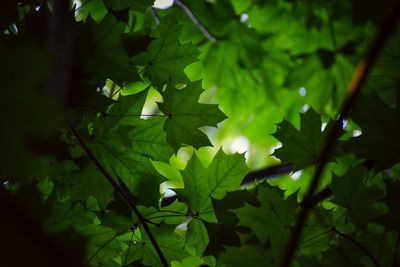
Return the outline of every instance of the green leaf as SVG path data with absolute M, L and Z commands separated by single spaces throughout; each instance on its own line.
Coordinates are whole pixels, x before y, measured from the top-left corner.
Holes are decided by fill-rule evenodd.
M 363 93 L 374 93 L 378 95 L 382 100 L 390 106 L 392 106 L 396 103 L 398 92 L 399 85 L 398 80 L 400 68 L 400 63 L 398 59 L 400 55 L 400 50 L 399 46 L 400 42 L 400 31 L 398 30 L 392 34 L 387 42 L 384 46 L 377 60 L 367 78 L 363 87 Z M 379 30 L 373 25 L 373 32 L 368 34 L 376 34 Z
M 162 128 L 165 119 L 157 117 L 145 120 L 139 119 L 147 96 L 147 89 L 136 94 L 125 96 L 120 96 L 116 102 L 103 115 L 99 117 L 95 124 L 92 126 L 96 140 L 100 143 L 113 149 L 117 149 L 121 154 L 129 154 L 131 158 L 137 161 L 142 161 L 148 163 L 148 159 L 157 160 L 166 162 L 173 153 L 172 149 L 167 142 L 165 134 Z
M 148 36 L 140 33 L 131 33 L 129 34 L 124 34 L 122 39 L 124 47 L 129 57 L 131 57 L 145 50 L 151 41 L 153 39 Z M 130 0 L 128 1 L 132 3 Z
M 154 223 L 159 223 L 163 222 L 167 224 L 174 224 L 176 225 L 181 224 L 187 221 L 186 215 L 188 208 L 186 204 L 178 201 L 174 201 L 173 203 L 165 207 L 158 209 L 153 207 L 147 208 L 140 206 L 139 205 L 139 209 L 144 217 L 148 220 Z
M 105 132 L 112 128 L 117 127 L 121 125 L 136 125 L 140 120 L 141 113 L 147 97 L 148 90 L 144 90 L 139 93 L 125 96 L 121 95 L 115 103 L 111 105 L 109 109 L 103 116 L 99 121 L 99 127 L 103 127 Z
M 163 130 L 163 126 L 165 121 L 164 118 L 155 118 L 142 121 L 134 127 L 132 131 L 129 132 L 129 137 L 131 141 L 131 153 L 137 155 L 137 158 L 142 157 L 149 158 L 152 160 L 167 162 L 172 154 L 173 154 L 173 150 L 167 139 L 166 133 Z
M 115 149 L 97 145 L 96 150 L 100 160 L 103 165 L 115 179 L 121 178 L 135 197 L 139 204 L 146 206 L 156 206 L 160 197 L 159 187 L 163 179 L 155 170 L 149 160 L 146 162 L 140 162 L 131 157 L 131 155 L 120 155 Z
M 149 77 L 154 87 L 161 91 L 162 87 L 166 84 L 175 85 L 181 83 L 185 83 L 189 81 L 183 70 L 185 67 L 197 60 L 199 52 L 195 47 L 190 44 L 180 44 L 179 39 L 181 26 L 174 15 L 171 15 L 163 19 L 158 29 L 154 30 L 150 36 L 154 38 L 149 45 L 146 52 L 142 52 L 136 56 L 132 60 L 135 64 L 143 66 L 144 73 Z
M 89 224 L 93 221 L 96 215 L 92 212 L 85 208 L 79 203 L 73 206 L 71 200 L 68 200 L 64 202 L 55 201 L 51 201 L 52 199 L 49 200 L 50 206 L 50 210 L 49 214 L 44 223 L 44 225 L 48 231 L 57 232 L 62 231 L 71 227 L 79 226 Z
M 174 233 L 174 227 L 165 226 L 158 228 L 150 228 L 157 241 L 164 255 L 169 263 L 173 260 L 177 260 L 180 261 L 192 255 L 185 249 L 185 244 L 183 238 L 179 236 L 175 231 Z M 160 261 L 152 245 L 150 241 L 147 237 L 143 231 L 142 235 L 141 242 L 136 243 L 132 248 L 135 253 L 139 253 L 139 255 L 142 255 L 142 259 L 141 263 L 145 266 L 163 266 Z
M 399 233 L 396 231 L 378 232 L 374 233 L 372 232 L 363 232 L 363 235 L 359 238 L 358 242 L 364 246 L 369 253 L 371 253 L 380 264 L 380 266 L 393 266 L 395 263 L 398 251 Z
M 362 264 L 360 259 L 364 256 L 362 252 L 357 248 L 355 248 L 354 244 L 347 240 L 342 239 L 338 245 L 339 246 L 332 246 L 331 249 L 324 253 L 322 259 L 318 262 L 321 262 L 324 267 L 346 266 L 363 267 L 366 265 Z
M 210 253 L 214 255 L 217 255 L 225 250 L 224 246 L 240 246 L 241 242 L 236 228 L 239 222 L 239 220 L 233 212 L 232 210 L 242 207 L 247 203 L 258 204 L 258 200 L 256 199 L 254 191 L 241 190 L 227 193 L 227 194 L 222 200 L 212 200 L 218 223 L 206 223 L 208 234 L 210 241 L 207 247 L 206 253 Z
M 109 13 L 101 22 L 100 24 L 96 25 L 93 21 L 87 20 L 84 26 L 90 29 L 86 34 L 90 45 L 88 48 L 91 52 L 86 55 L 86 68 L 96 82 L 100 85 L 104 85 L 108 77 L 120 86 L 124 85 L 127 82 L 135 81 L 139 79 L 138 75 L 134 66 L 129 62 L 129 58 L 123 47 L 122 40 L 122 36 L 124 29 L 124 24 L 116 20 L 114 16 Z
M 359 166 L 358 168 L 352 169 L 343 177 L 333 177 L 331 185 L 334 197 L 332 202 L 341 206 L 347 208 L 347 215 L 354 224 L 360 227 L 364 227 L 372 220 L 380 216 L 383 212 L 377 204 L 384 196 L 384 192 L 375 185 L 371 186 L 366 185 L 369 177 L 365 169 Z
M 200 220 L 192 219 L 189 223 L 185 238 L 186 238 L 186 245 L 190 248 L 192 248 L 195 254 L 196 255 L 201 256 L 206 248 L 209 242 L 209 238 L 208 235 L 207 230 L 204 223 Z
M 195 214 L 198 214 L 199 217 L 211 222 L 215 222 L 216 220 L 212 205 L 211 198 L 216 199 L 222 199 L 226 194 L 228 192 L 239 189 L 241 181 L 248 171 L 248 168 L 242 155 L 235 154 L 233 155 L 226 155 L 220 150 L 215 156 L 209 167 L 204 167 L 196 155 L 189 162 L 182 174 L 185 187 L 182 189 L 177 190 L 179 196 L 189 205 L 189 209 Z
M 88 238 L 87 253 L 88 260 L 92 263 L 98 263 L 102 264 L 104 262 L 114 258 L 118 256 L 122 251 L 120 243 L 116 238 L 116 232 L 112 229 L 101 225 L 89 224 L 87 225 L 77 226 L 78 231 L 82 234 Z
M 327 210 L 320 206 L 318 206 L 313 209 L 308 217 L 307 221 L 301 236 L 301 240 L 298 247 L 299 251 L 299 255 L 308 256 L 313 255 L 311 256 L 317 257 L 321 255 L 325 251 L 329 250 L 331 243 L 335 242 L 335 234 L 332 230 L 333 226 L 336 228 L 337 223 L 334 222 L 331 210 Z
M 296 195 L 290 195 L 287 199 L 283 199 L 283 194 L 277 190 L 268 185 L 266 186 L 259 186 L 257 196 L 260 203 L 259 207 L 247 204 L 242 208 L 234 210 L 234 212 L 240 221 L 240 225 L 250 228 L 261 242 L 265 243 L 267 240 L 271 240 L 271 244 L 273 248 L 286 242 L 289 236 L 291 227 L 295 220 L 297 207 Z
M 203 260 L 197 257 L 191 257 L 183 260 L 182 263 L 174 261 L 170 262 L 173 264 L 170 266 L 175 267 L 195 267 L 202 266 Z
M 277 131 L 272 135 L 282 143 L 282 147 L 276 150 L 273 155 L 279 158 L 284 163 L 292 163 L 295 171 L 310 166 L 316 162 L 326 141 L 327 134 L 333 124 L 332 124 L 331 120 L 322 132 L 321 129 L 321 117 L 313 109 L 309 109 L 306 113 L 301 114 L 300 130 L 298 130 L 289 122 L 285 120 L 277 125 Z
M 93 18 L 96 22 L 100 21 L 107 15 L 108 11 L 105 6 L 103 0 L 92 0 L 89 2 L 85 2 L 79 7 L 77 19 L 81 20 Z
M 103 210 L 109 202 L 113 200 L 113 189 L 111 185 L 101 173 L 93 166 L 89 165 L 89 166 L 77 172 L 72 173 L 69 177 L 66 178 L 66 182 L 71 185 L 67 190 L 67 194 L 70 195 L 72 200 L 86 200 L 90 196 L 95 196 Z
M 349 145 L 350 149 L 357 157 L 367 159 L 369 165 L 373 166 L 378 171 L 386 169 L 392 166 L 400 161 L 400 156 L 398 152 L 400 149 L 400 145 L 398 141 L 400 137 L 400 106 L 397 104 L 396 108 L 392 108 L 388 106 L 375 94 L 361 96 L 356 105 L 351 111 L 350 116 L 362 129 L 362 134 L 359 136 L 351 139 Z
M 117 234 L 120 234 L 125 232 L 133 226 L 133 220 L 125 216 L 121 215 L 118 214 L 111 210 L 107 210 L 105 214 L 101 219 L 102 219 L 102 224 L 107 227 L 111 228 L 115 230 Z
M 58 266 L 90 266 L 115 267 L 164 266 L 143 225 L 114 190 L 92 162 L 94 156 L 113 179 L 132 193 L 134 204 L 145 218 L 154 238 L 166 257 L 168 266 L 280 266 L 300 205 L 296 200 L 301 200 L 310 183 L 317 161 L 333 123 L 329 122 L 324 130 L 320 118 L 337 118 L 353 73 L 376 34 L 388 32 L 381 22 L 394 11 L 389 8 L 396 0 L 386 0 L 366 5 L 360 1 L 263 1 L 239 0 L 185 1 L 167 10 L 153 9 L 154 0 L 97 0 L 63 1 L 67 5 L 77 1 L 77 8 L 64 9 L 70 24 L 58 23 L 58 2 L 50 7 L 39 0 L 4 0 L 0 12 L 0 77 L 2 89 L 0 146 L 1 150 L 0 187 L 1 225 L 0 266 Z M 363 266 L 393 267 L 399 265 L 399 172 L 399 99 L 399 32 L 395 30 L 383 44 L 363 86 L 363 94 L 374 93 L 378 95 L 361 95 L 351 108 L 348 122 L 332 155 L 336 162 L 329 162 L 316 191 L 330 188 L 334 195 L 312 207 L 301 231 L 291 265 L 296 267 Z M 271 173 L 279 159 L 270 155 L 279 140 L 284 146 L 275 152 L 285 166 L 302 171 L 300 179 L 293 175 L 284 175 L 273 181 L 281 190 L 265 184 L 254 184 L 245 189 L 240 184 L 249 172 L 247 165 L 260 170 L 254 173 Z M 59 74 L 68 95 L 65 100 L 54 104 L 47 94 L 50 81 L 57 81 Z M 228 155 L 211 147 L 210 139 L 215 147 L 222 147 L 224 151 L 247 150 L 246 156 Z M 215 43 L 205 36 L 206 30 L 216 37 Z M 169 197 L 167 188 L 176 191 L 177 195 Z M 363 131 L 361 136 L 353 138 L 359 127 Z M 298 116 L 309 105 L 314 109 Z M 68 130 L 65 121 L 79 132 Z M 90 153 L 85 153 L 81 147 L 90 148 Z M 226 117 L 219 108 L 231 118 L 221 123 Z M 66 42 L 58 42 L 60 33 Z
M 380 218 L 379 217 L 378 222 L 384 224 L 387 229 L 389 230 L 393 230 L 400 231 L 400 225 L 396 222 L 400 222 L 400 205 L 398 205 L 398 192 L 400 192 L 400 184 L 399 182 L 391 181 L 390 180 L 386 182 L 386 195 L 384 199 L 383 198 L 384 203 L 388 206 L 389 210 L 389 211 Z
M 166 91 L 162 93 L 164 103 L 158 103 L 160 109 L 167 117 L 164 127 L 167 134 L 167 140 L 176 151 L 184 144 L 191 145 L 196 148 L 209 145 L 211 144 L 207 137 L 199 128 L 203 126 L 216 126 L 218 122 L 220 122 L 227 117 L 219 110 L 217 105 L 213 104 L 204 104 L 198 103 L 199 97 L 202 92 L 201 81 L 197 81 L 189 84 L 185 88 L 178 90 L 171 86 L 167 87 Z

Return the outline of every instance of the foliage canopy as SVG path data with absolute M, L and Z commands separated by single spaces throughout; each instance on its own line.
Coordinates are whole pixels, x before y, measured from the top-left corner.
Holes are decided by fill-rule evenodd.
M 244 266 L 361 266 L 391 267 L 400 265 L 400 203 L 398 197 L 400 186 L 400 60 L 400 33 L 394 26 L 387 39 L 379 36 L 387 30 L 386 17 L 399 17 L 399 9 L 389 0 L 366 4 L 362 1 L 279 0 L 267 1 L 236 0 L 176 1 L 170 9 L 158 10 L 150 0 L 87 0 L 83 1 L 5 0 L 0 10 L 0 74 L 4 101 L 1 106 L 1 130 L 0 206 L 3 215 L 0 221 L 0 266 L 69 266 Z M 357 67 L 371 52 L 371 44 L 375 38 L 383 42 L 364 78 L 361 89 L 345 120 L 339 116 L 344 102 L 352 94 L 347 89 Z M 327 163 L 314 191 L 308 191 L 314 172 Z M 321 157 L 329 145 L 333 145 L 325 162 Z M 304 224 L 299 226 L 300 216 L 305 210 Z M 293 257 L 288 253 L 290 246 L 295 249 Z M 330 134 L 340 125 L 335 137 Z

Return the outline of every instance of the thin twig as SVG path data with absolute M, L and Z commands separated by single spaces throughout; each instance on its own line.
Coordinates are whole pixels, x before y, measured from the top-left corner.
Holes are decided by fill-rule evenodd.
M 78 8 L 75 8 L 74 12 L 77 12 L 78 11 L 91 1 L 92 0 L 87 0 L 86 2 L 82 3 L 81 4 Z
M 111 100 L 118 91 L 116 92 L 114 92 L 116 87 L 116 83 L 114 82 L 113 81 L 110 89 L 110 93 L 108 97 L 109 97 Z
M 126 255 L 124 260 L 123 267 L 127 266 L 126 265 L 130 250 L 131 247 L 134 234 L 134 231 L 132 231 L 132 233 L 129 244 Z
M 109 95 L 111 95 L 110 98 L 113 99 L 113 97 L 123 89 L 121 86 L 120 88 L 119 88 L 114 92 L 111 94 Z
M 216 39 L 202 24 L 196 17 L 190 9 L 183 1 L 179 0 L 174 0 L 174 4 L 175 2 L 187 15 L 192 21 L 195 25 L 203 34 L 209 41 L 214 42 L 216 41 Z
M 151 242 L 163 266 L 168 267 L 168 263 L 152 233 L 146 221 L 146 220 L 137 208 L 135 204 L 135 199 L 131 192 L 127 188 L 125 184 L 123 184 L 122 180 L 119 181 L 121 185 L 119 185 L 98 160 L 80 136 L 77 131 L 71 123 L 67 122 L 68 128 L 88 157 L 96 167 L 98 171 L 102 173 L 102 174 L 108 181 L 111 184 L 115 191 L 132 211 L 133 211 L 143 228 Z
M 323 172 L 333 150 L 335 144 L 340 134 L 340 131 L 342 127 L 342 121 L 348 116 L 350 109 L 359 95 L 360 90 L 366 79 L 367 75 L 376 61 L 379 54 L 390 35 L 394 32 L 400 11 L 400 4 L 398 4 L 393 13 L 387 20 L 376 37 L 368 53 L 365 58 L 360 64 L 355 73 L 352 80 L 349 85 L 345 101 L 342 109 L 339 115 L 339 119 L 335 121 L 332 129 L 329 133 L 326 144 L 320 154 L 317 167 L 308 190 L 305 197 L 305 202 L 308 202 L 313 196 L 319 184 Z M 304 227 L 305 222 L 312 207 L 308 205 L 304 205 L 300 211 L 290 239 L 289 241 L 283 258 L 282 267 L 290 267 L 292 261 L 302 232 Z
M 150 6 L 150 10 L 151 14 L 153 17 L 157 26 L 158 25 L 160 24 L 160 18 L 155 8 L 153 7 L 155 6 Z
M 332 231 L 345 239 L 349 241 L 359 248 L 360 250 L 364 252 L 365 255 L 369 257 L 372 262 L 378 267 L 382 267 L 381 266 L 377 259 L 364 247 L 357 241 L 351 237 L 339 231 L 334 228 L 332 228 L 331 231 Z
M 159 210 L 151 212 L 150 212 L 145 215 L 148 216 L 159 213 L 174 213 L 174 214 L 186 216 L 186 214 L 181 212 L 170 210 Z
M 89 264 L 99 252 L 103 249 L 118 236 L 116 235 L 114 235 L 114 236 L 105 242 L 100 246 L 96 249 L 96 250 L 89 258 L 86 262 L 86 264 Z

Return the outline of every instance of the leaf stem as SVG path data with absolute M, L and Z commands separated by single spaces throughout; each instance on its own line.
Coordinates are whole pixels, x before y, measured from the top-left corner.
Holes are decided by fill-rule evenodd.
M 395 8 L 393 14 L 388 18 L 373 42 L 366 57 L 362 60 L 353 77 L 348 87 L 345 101 L 339 115 L 339 119 L 335 122 L 327 138 L 326 146 L 322 150 L 320 154 L 317 167 L 308 190 L 305 196 L 304 202 L 308 203 L 311 198 L 313 198 L 315 192 L 318 187 L 322 174 L 329 159 L 335 144 L 339 136 L 342 125 L 342 121 L 348 116 L 350 109 L 356 100 L 369 72 L 377 59 L 379 54 L 390 35 L 392 34 L 396 27 L 396 23 L 399 17 L 400 9 L 400 4 L 398 3 Z M 292 261 L 302 232 L 310 210 L 312 209 L 312 206 L 304 205 L 301 209 L 291 235 L 290 239 L 286 248 L 281 266 L 284 267 L 290 267 Z
M 134 231 L 132 231 L 132 234 L 130 239 L 129 244 L 126 255 L 124 260 L 123 267 L 127 266 L 126 265 L 130 250 L 131 247 L 134 234 Z
M 116 235 L 114 235 L 114 236 L 105 242 L 99 247 L 96 250 L 89 258 L 86 262 L 86 264 L 89 264 L 100 251 L 104 248 L 118 236 Z
M 131 192 L 127 188 L 125 184 L 123 184 L 122 180 L 119 181 L 121 185 L 119 185 L 98 160 L 80 136 L 75 128 L 71 123 L 67 121 L 68 128 L 88 157 L 96 167 L 99 172 L 105 177 L 112 186 L 116 192 L 126 204 L 134 213 L 138 219 L 151 242 L 163 266 L 168 267 L 168 263 L 150 229 L 146 221 L 146 220 L 137 208 L 135 204 L 135 199 Z

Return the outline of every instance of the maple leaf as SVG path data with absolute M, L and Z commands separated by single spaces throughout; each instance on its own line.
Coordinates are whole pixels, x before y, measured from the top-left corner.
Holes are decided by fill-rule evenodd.
M 186 235 L 186 246 L 193 248 L 194 251 L 196 255 L 203 255 L 203 253 L 207 246 L 209 242 L 209 239 L 207 229 L 205 225 L 202 221 L 198 220 L 191 220 L 188 225 L 188 227 Z
M 322 149 L 325 144 L 327 135 L 333 124 L 330 120 L 323 131 L 321 131 L 321 117 L 311 108 L 305 113 L 301 114 L 301 123 L 300 130 L 298 130 L 289 122 L 285 120 L 277 125 L 277 131 L 272 135 L 282 143 L 282 147 L 276 150 L 273 155 L 279 158 L 284 163 L 292 163 L 294 171 L 300 170 L 313 164 L 317 161 L 319 155 Z
M 263 243 L 270 239 L 273 247 L 277 247 L 287 240 L 290 233 L 290 228 L 295 219 L 297 206 L 296 195 L 290 195 L 287 199 L 283 199 L 283 194 L 269 185 L 259 186 L 257 197 L 260 203 L 259 207 L 247 204 L 243 207 L 233 211 L 240 220 L 240 225 L 248 227 L 253 231 L 259 240 Z
M 49 266 L 63 255 L 79 255 L 75 265 L 59 260 L 59 265 L 128 266 L 279 266 L 299 205 L 295 200 L 303 195 L 290 193 L 306 185 L 313 169 L 304 170 L 300 183 L 288 178 L 275 180 L 278 187 L 291 189 L 284 192 L 266 185 L 256 185 L 250 190 L 241 190 L 240 183 L 249 171 L 241 155 L 228 156 L 219 151 L 213 160 L 198 150 L 183 171 L 182 154 L 170 156 L 186 144 L 198 148 L 211 144 L 201 127 L 220 126 L 216 142 L 224 142 L 224 137 L 246 137 L 250 141 L 248 164 L 257 168 L 271 162 L 258 153 L 267 150 L 277 142 L 270 134 L 277 120 L 284 118 L 275 135 L 284 145 L 274 153 L 287 165 L 293 164 L 295 170 L 315 164 L 332 124 L 321 130 L 321 117 L 311 110 L 301 116 L 300 129 L 290 124 L 305 103 L 329 115 L 337 113 L 348 82 L 366 44 L 371 40 L 369 24 L 379 25 L 379 33 L 391 32 L 379 21 L 390 9 L 388 1 L 358 8 L 362 1 L 333 1 L 327 5 L 319 1 L 245 1 L 233 0 L 205 1 L 177 1 L 170 10 L 154 10 L 151 0 L 90 0 L 68 12 L 71 25 L 76 34 L 73 38 L 66 37 L 59 52 L 47 50 L 53 33 L 64 33 L 64 23 L 53 23 L 49 33 L 49 19 L 59 20 L 57 3 L 51 10 L 36 0 L 5 0 L 0 15 L 0 63 L 3 91 L 2 116 L 2 163 L 0 182 L 0 207 L 5 213 L 0 222 L 1 235 L 0 264 L 7 266 L 22 265 Z M 395 164 L 399 162 L 399 107 L 396 103 L 399 75 L 399 34 L 398 30 L 375 55 L 379 54 L 362 90 L 379 94 L 360 97 L 359 102 L 350 112 L 351 119 L 362 128 L 362 135 L 339 143 L 348 145 L 348 151 L 334 150 L 337 161 L 328 168 L 338 174 L 349 172 L 342 177 L 333 177 L 331 188 L 334 195 L 329 202 L 314 206 L 300 231 L 293 264 L 300 266 L 393 266 L 398 264 L 398 175 Z M 48 80 L 58 80 L 58 72 L 67 78 L 68 99 L 57 108 L 44 94 Z M 148 114 L 145 120 L 141 119 L 142 110 L 148 96 L 139 78 L 146 79 L 162 95 L 164 102 L 159 104 L 162 114 Z M 132 214 L 134 208 L 113 195 L 113 188 L 90 161 L 109 178 L 119 182 L 146 220 Z M 107 97 L 96 90 L 110 80 L 126 92 L 139 92 L 129 96 Z M 169 179 L 163 186 L 185 188 L 177 190 L 176 202 L 160 207 L 163 176 Z M 218 125 L 225 117 L 216 105 L 198 103 L 202 89 L 200 78 L 206 90 L 201 99 L 216 100 L 232 119 Z M 363 160 L 375 169 L 370 172 L 355 166 Z M 214 34 L 216 42 L 206 41 L 206 31 Z M 74 250 L 69 250 L 68 237 L 74 237 Z M 65 65 L 58 55 L 69 55 Z M 322 184 L 333 176 L 327 171 Z M 26 231 L 42 226 L 44 231 Z M 372 18 L 372 24 L 358 18 Z M 66 119 L 71 131 L 62 126 Z M 45 220 L 40 225 L 32 218 Z M 47 214 L 36 206 L 48 208 Z M 211 161 L 207 167 L 201 163 Z
M 374 94 L 369 94 L 367 95 L 361 96 L 356 105 L 350 112 L 350 117 L 362 128 L 362 133 L 360 136 L 350 139 L 349 144 L 349 148 L 357 157 L 369 160 L 378 172 L 379 171 L 389 168 L 400 161 L 400 144 L 398 141 L 400 138 L 400 107 L 398 104 L 395 108 L 391 108 L 384 103 L 381 98 Z
M 71 197 L 72 200 L 86 200 L 90 196 L 94 196 L 98 201 L 101 207 L 105 208 L 109 202 L 113 199 L 113 189 L 107 180 L 93 167 L 90 165 L 80 171 L 72 172 L 67 179 L 67 182 L 71 185 L 67 190 L 67 192 Z
M 139 206 L 139 209 L 145 218 L 150 221 L 155 223 L 159 223 L 163 222 L 167 224 L 173 224 L 177 225 L 183 223 L 187 220 L 186 215 L 188 208 L 186 203 L 175 201 L 173 203 L 165 207 L 159 208 L 150 207 L 150 208 Z
M 97 120 L 93 127 L 95 135 L 96 141 L 103 145 L 105 144 L 122 154 L 129 154 L 134 159 L 138 161 L 148 161 L 149 158 L 153 160 L 163 161 L 167 161 L 173 152 L 166 139 L 166 135 L 163 131 L 163 127 L 164 119 L 157 117 L 147 120 L 139 119 L 147 96 L 147 89 L 136 94 L 124 96 L 120 96 L 116 102 L 101 116 Z
M 175 232 L 175 226 L 164 225 L 163 227 L 152 227 L 151 230 L 157 238 L 157 242 L 159 245 L 168 262 L 173 259 L 178 260 L 183 260 L 191 255 L 185 247 L 185 243 L 183 238 Z M 138 260 L 141 260 L 141 266 L 158 266 L 162 267 L 164 266 L 156 256 L 155 258 L 156 253 L 150 241 L 147 236 L 144 232 L 140 231 L 141 236 L 137 242 L 133 242 L 130 244 L 131 248 L 126 253 L 132 254 L 128 257 Z
M 204 126 L 216 126 L 218 122 L 220 122 L 227 117 L 218 109 L 218 105 L 214 104 L 204 104 L 198 103 L 199 96 L 202 92 L 201 81 L 195 81 L 197 82 L 190 83 L 184 88 L 179 90 L 169 85 L 162 94 L 164 102 L 158 104 L 160 109 L 167 117 L 164 126 L 164 128 L 167 134 L 167 140 L 176 151 L 184 144 L 190 145 L 196 148 L 209 145 L 211 144 L 206 135 L 197 128 Z
M 359 166 L 358 168 L 352 169 L 343 177 L 333 177 L 331 185 L 334 197 L 332 202 L 341 206 L 347 208 L 347 215 L 353 223 L 361 227 L 365 227 L 368 222 L 382 215 L 382 212 L 377 205 L 379 200 L 384 197 L 383 191 L 376 186 L 368 186 L 365 180 L 369 178 L 365 168 Z
M 158 29 L 154 30 L 150 36 L 154 38 L 147 48 L 146 52 L 142 52 L 133 58 L 131 62 L 144 67 L 144 73 L 148 75 L 153 85 L 159 90 L 161 90 L 165 83 L 174 85 L 188 82 L 189 80 L 183 70 L 187 66 L 197 60 L 199 52 L 195 47 L 190 44 L 180 44 L 178 40 L 181 29 L 180 25 L 176 20 L 176 18 L 173 14 L 163 19 Z
M 212 201 L 218 223 L 206 223 L 207 230 L 210 240 L 206 252 L 216 255 L 225 250 L 224 246 L 239 246 L 241 242 L 236 228 L 239 221 L 237 217 L 233 212 L 233 210 L 244 206 L 245 202 L 255 204 L 259 203 L 255 196 L 254 190 L 240 190 L 238 191 L 234 191 L 227 193 L 223 199 L 219 200 L 212 199 Z
M 88 258 L 92 264 L 98 263 L 96 264 L 102 263 L 106 259 L 112 259 L 118 256 L 122 251 L 121 247 L 121 243 L 116 238 L 116 231 L 113 229 L 102 225 L 88 224 L 87 225 L 77 226 L 77 230 L 81 233 L 88 238 L 87 252 Z
M 173 153 L 173 151 L 169 143 L 166 138 L 166 134 L 163 130 L 164 118 L 152 118 L 154 119 L 145 120 L 136 126 L 130 131 L 128 136 L 131 141 L 131 150 L 130 152 L 136 155 L 136 158 L 144 157 L 154 160 L 167 162 Z
M 129 58 L 123 46 L 122 40 L 122 36 L 124 29 L 124 24 L 116 19 L 113 15 L 109 14 L 99 24 L 96 24 L 90 19 L 83 25 L 85 32 L 84 38 L 89 38 L 85 41 L 89 43 L 87 50 L 91 52 L 86 54 L 86 62 L 85 66 L 87 70 L 98 84 L 104 84 L 108 77 L 120 86 L 127 82 L 140 80 L 135 67 L 129 62 Z M 88 28 L 93 30 L 88 30 Z
M 114 130 L 124 125 L 128 125 L 133 126 L 140 123 L 140 116 L 147 97 L 147 90 L 134 94 L 125 96 L 121 95 L 108 109 L 107 111 L 101 111 L 103 112 L 102 116 L 97 119 L 96 123 L 93 127 L 96 131 L 101 130 L 101 135 L 109 135 L 110 130 Z
M 231 155 L 226 155 L 220 150 L 215 156 L 209 167 L 205 168 L 197 157 L 196 155 L 190 160 L 186 168 L 182 173 L 183 180 L 185 185 L 184 189 L 177 190 L 178 196 L 182 198 L 189 205 L 189 209 L 194 213 L 198 213 L 199 216 L 204 219 L 211 222 L 215 222 L 216 220 L 212 203 L 211 198 L 217 199 L 221 199 L 225 196 L 227 192 L 235 190 L 239 188 L 241 181 L 248 170 L 248 168 L 242 155 L 237 154 Z
M 120 177 L 136 198 L 137 202 L 145 206 L 156 206 L 160 197 L 159 186 L 164 179 L 157 173 L 148 159 L 145 161 L 138 161 L 134 156 L 132 157 L 129 153 L 120 155 L 115 149 L 104 146 L 93 146 L 94 149 L 104 167 L 115 177 Z

